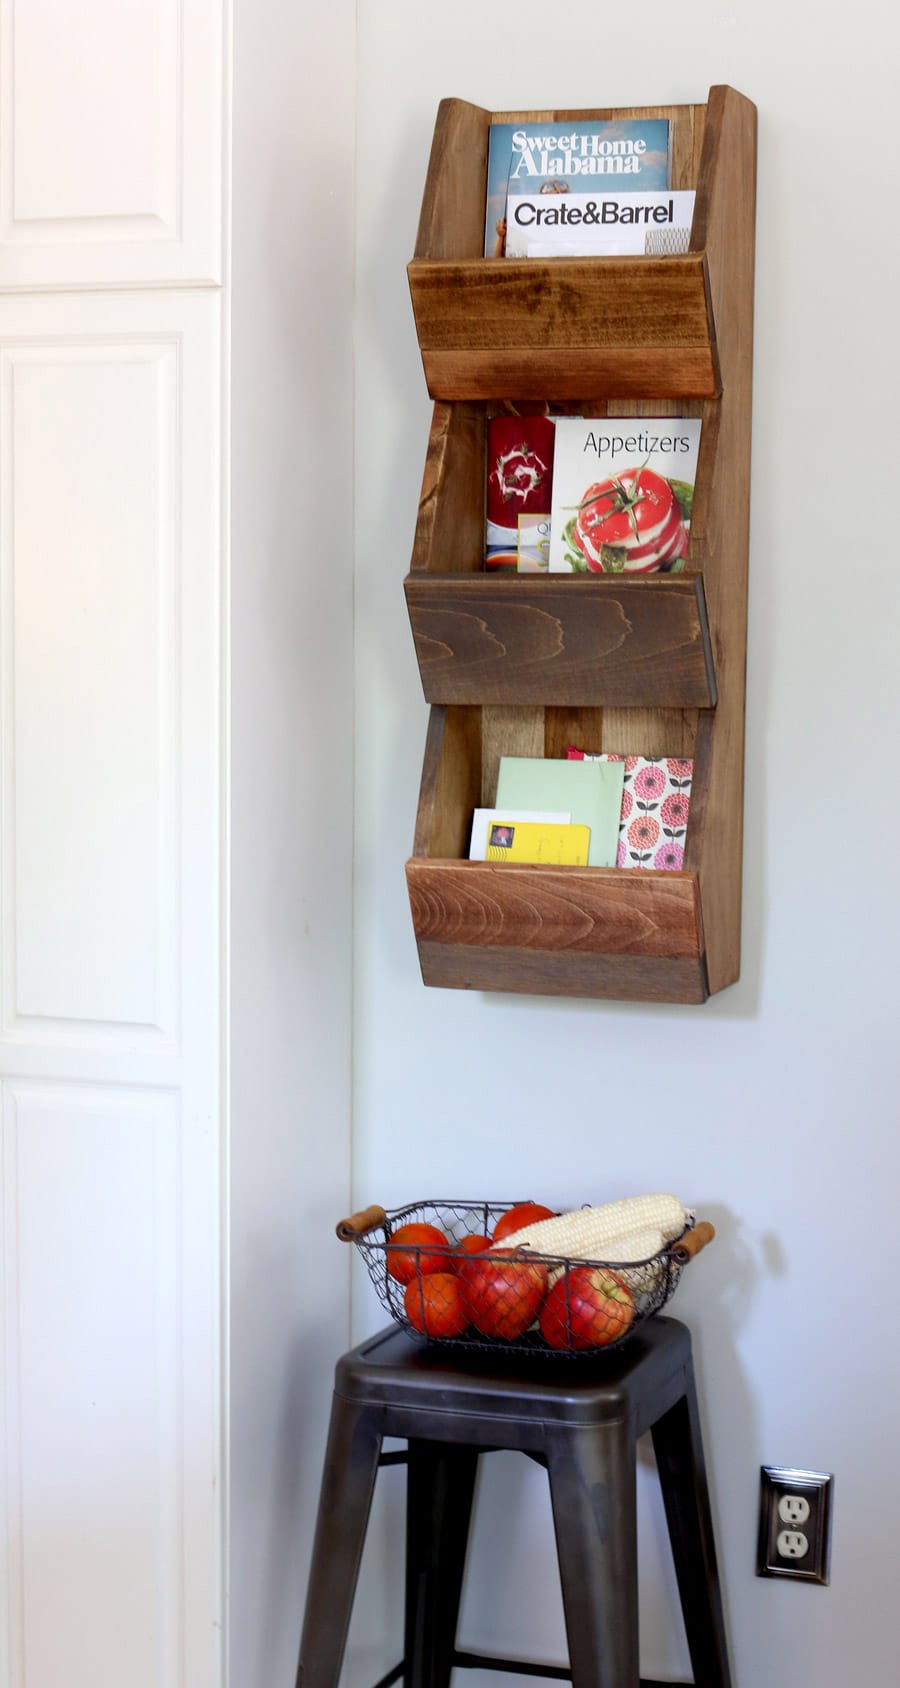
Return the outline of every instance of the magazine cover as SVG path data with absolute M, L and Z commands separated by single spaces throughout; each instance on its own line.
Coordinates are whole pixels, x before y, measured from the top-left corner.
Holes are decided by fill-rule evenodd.
M 646 189 L 663 190 L 670 186 L 669 123 L 666 119 L 629 119 L 491 124 L 489 134 L 485 238 L 485 256 L 505 255 L 505 219 L 508 194 L 527 194 L 580 191 L 603 188 L 618 192 Z
M 554 422 L 543 415 L 503 416 L 489 420 L 487 435 L 487 458 L 485 568 L 531 571 L 547 568 L 548 543 L 546 534 L 542 537 L 541 528 L 548 529 L 551 505 L 554 440 Z
M 556 418 L 549 563 L 550 572 L 681 572 L 687 554 L 701 429 L 700 418 Z
M 568 192 L 561 194 L 510 194 L 507 201 L 506 234 L 506 255 L 512 257 L 591 256 L 639 254 L 688 249 L 695 198 L 694 190 L 650 192 L 608 193 L 595 189 L 592 193 Z M 670 237 L 663 247 L 658 237 L 666 230 Z

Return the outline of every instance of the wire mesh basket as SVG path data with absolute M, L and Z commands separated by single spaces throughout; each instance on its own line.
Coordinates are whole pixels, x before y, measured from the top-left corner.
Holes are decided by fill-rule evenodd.
M 690 1220 L 683 1233 L 656 1253 L 638 1261 L 589 1260 L 488 1243 L 503 1215 L 526 1204 L 515 1202 L 427 1200 L 389 1211 L 374 1205 L 338 1223 L 337 1237 L 355 1244 L 381 1301 L 399 1325 L 420 1336 L 470 1349 L 587 1355 L 622 1343 L 640 1323 L 663 1308 L 675 1292 L 686 1263 L 715 1236 L 712 1224 Z

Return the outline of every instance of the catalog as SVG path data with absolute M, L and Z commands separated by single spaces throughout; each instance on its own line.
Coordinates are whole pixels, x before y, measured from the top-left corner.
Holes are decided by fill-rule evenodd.
M 596 190 L 590 193 L 570 192 L 558 194 L 510 194 L 507 204 L 506 255 L 512 257 L 659 255 L 688 250 L 695 197 L 694 191 L 639 192 L 599 194 Z

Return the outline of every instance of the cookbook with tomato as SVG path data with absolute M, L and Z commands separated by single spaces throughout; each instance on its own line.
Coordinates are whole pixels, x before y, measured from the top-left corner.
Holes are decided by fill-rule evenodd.
M 688 550 L 701 427 L 700 418 L 595 418 L 559 417 L 555 423 L 549 568 L 552 573 L 677 573 L 684 568 Z

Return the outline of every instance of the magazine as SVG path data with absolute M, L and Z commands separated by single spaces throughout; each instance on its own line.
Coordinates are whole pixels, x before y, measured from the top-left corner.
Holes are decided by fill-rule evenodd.
M 545 123 L 534 121 L 491 124 L 489 135 L 484 256 L 504 256 L 507 199 L 510 194 L 535 194 L 606 188 L 616 192 L 667 189 L 670 181 L 670 127 L 667 119 L 587 120 L 572 119 Z
M 554 438 L 554 422 L 543 415 L 516 416 L 502 415 L 489 420 L 487 434 L 487 464 L 485 562 L 486 569 L 531 572 L 547 569 L 548 560 Z
M 570 192 L 562 194 L 510 194 L 507 202 L 506 237 L 506 256 L 515 257 L 592 256 L 635 254 L 662 254 L 676 250 L 688 251 L 695 196 L 694 190 L 600 194 L 596 190 L 592 193 Z
M 688 548 L 701 428 L 700 418 L 599 418 L 560 417 L 556 419 L 552 490 L 549 572 L 614 573 L 681 572 Z

